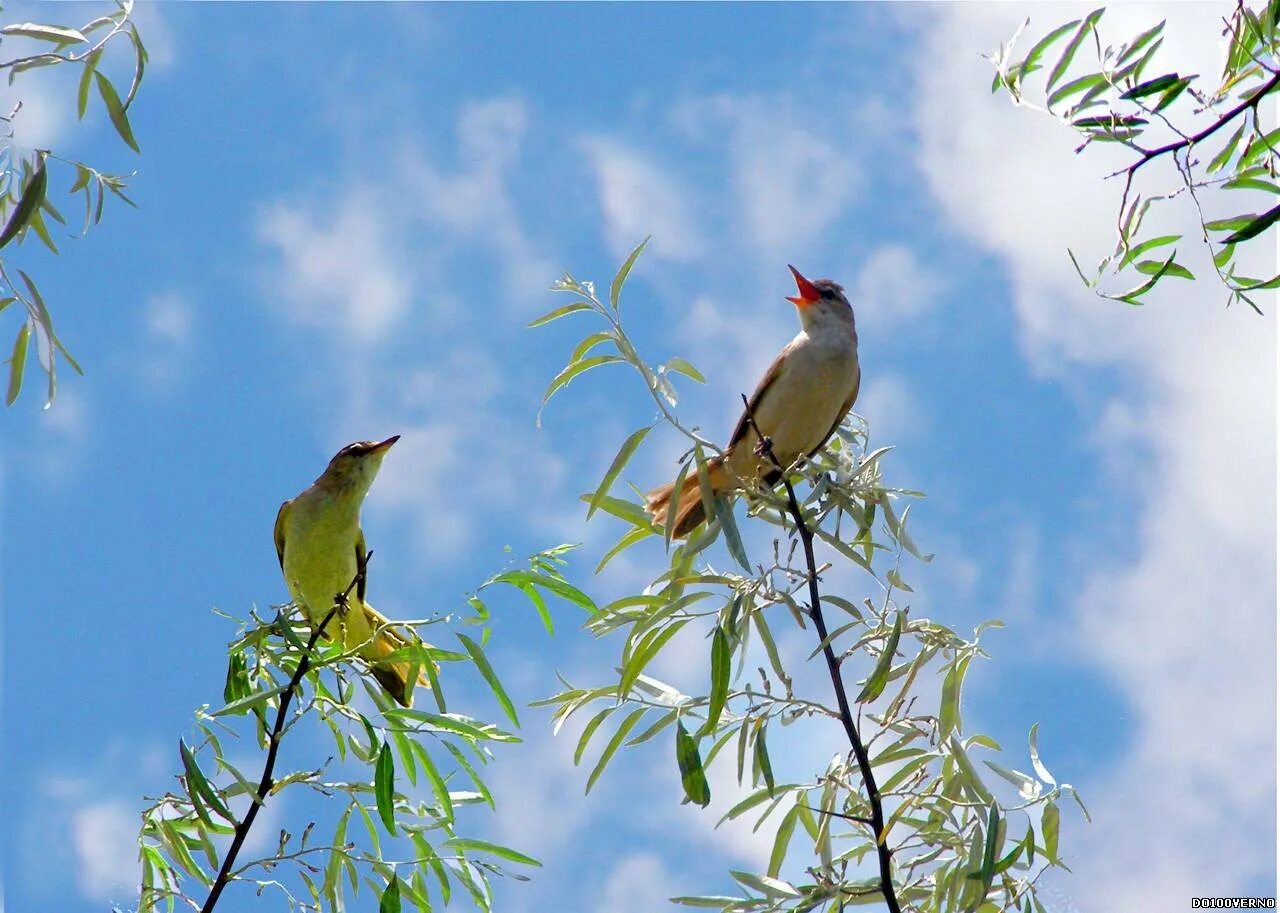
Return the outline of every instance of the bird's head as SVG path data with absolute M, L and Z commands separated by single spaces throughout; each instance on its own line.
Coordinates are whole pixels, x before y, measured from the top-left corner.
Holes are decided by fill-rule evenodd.
M 852 322 L 852 308 L 844 293 L 842 286 L 830 279 L 807 280 L 794 266 L 789 266 L 797 284 L 798 294 L 787 299 L 795 305 L 803 327 L 807 329 L 817 324 L 830 321 L 848 324 Z
M 367 491 L 377 473 L 386 454 L 399 438 L 398 434 L 381 441 L 359 441 L 343 447 L 330 461 L 319 481 L 335 487 L 356 489 L 362 492 Z

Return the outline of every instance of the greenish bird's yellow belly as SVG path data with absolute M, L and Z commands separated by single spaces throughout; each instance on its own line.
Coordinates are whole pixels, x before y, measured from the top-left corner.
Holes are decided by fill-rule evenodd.
M 306 500 L 300 499 L 292 504 L 286 521 L 283 569 L 292 599 L 304 608 L 313 626 L 321 623 L 332 607 L 338 594 L 349 592 L 348 598 L 351 609 L 339 618 L 338 622 L 345 630 L 344 643 L 348 648 L 355 647 L 369 638 L 371 631 L 352 583 L 357 571 L 356 542 L 358 519 L 330 510 L 317 511 Z M 332 621 L 326 628 L 326 635 L 337 631 Z

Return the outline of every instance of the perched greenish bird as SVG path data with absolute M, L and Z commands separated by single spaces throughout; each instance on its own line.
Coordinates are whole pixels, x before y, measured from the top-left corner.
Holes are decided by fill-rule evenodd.
M 313 628 L 323 623 L 340 595 L 346 593 L 366 559 L 366 544 L 360 524 L 360 508 L 387 452 L 400 437 L 396 435 L 379 442 L 360 441 L 343 447 L 311 486 L 281 506 L 273 529 L 276 549 L 291 597 L 305 612 Z M 347 609 L 336 611 L 321 634 L 328 639 L 340 639 L 345 649 L 352 650 L 368 663 L 371 673 L 392 698 L 405 707 L 412 706 L 410 681 L 415 665 L 407 661 L 386 662 L 384 658 L 418 640 L 389 626 L 389 621 L 365 602 L 366 580 L 362 577 L 347 600 Z

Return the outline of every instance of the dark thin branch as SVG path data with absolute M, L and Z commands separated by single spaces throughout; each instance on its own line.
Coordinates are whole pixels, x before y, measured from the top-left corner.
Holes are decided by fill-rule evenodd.
M 1263 98 L 1280 86 L 1280 72 L 1275 72 L 1270 79 L 1253 94 L 1219 117 L 1216 121 L 1197 133 L 1188 137 L 1184 137 L 1153 149 L 1140 149 L 1141 157 L 1125 168 L 1113 173 L 1110 177 L 1115 177 L 1122 173 L 1127 176 L 1120 206 L 1121 214 L 1126 206 L 1136 172 L 1151 161 L 1167 154 L 1190 148 L 1208 138 L 1233 121 L 1242 113 L 1253 109 L 1256 117 L 1257 108 Z
M 236 828 L 233 839 L 200 913 L 209 913 L 213 910 L 222 892 L 231 880 L 236 859 L 246 839 L 259 810 L 274 782 L 273 777 L 279 746 L 290 704 L 305 674 L 311 667 L 311 653 L 325 628 L 334 615 L 347 609 L 350 594 L 365 577 L 368 562 L 374 553 L 370 549 L 359 564 L 355 575 L 344 592 L 335 595 L 334 604 L 319 624 L 314 629 L 306 645 L 306 649 L 286 688 L 282 691 L 270 738 L 262 775 L 252 803 L 244 818 Z
M 789 511 L 794 519 L 804 552 L 808 572 L 809 612 L 819 639 L 836 697 L 841 721 L 856 759 L 867 790 L 871 813 L 869 825 L 873 832 L 879 866 L 880 889 L 890 913 L 901 913 L 892 876 L 892 852 L 888 846 L 882 801 L 866 748 L 862 741 L 849 704 L 840 663 L 833 650 L 821 606 L 817 566 L 813 545 L 814 534 L 807 524 L 793 487 L 773 449 L 771 440 L 763 434 L 757 424 L 748 398 L 744 394 L 745 415 L 759 439 L 759 452 L 768 458 L 779 471 L 786 491 Z

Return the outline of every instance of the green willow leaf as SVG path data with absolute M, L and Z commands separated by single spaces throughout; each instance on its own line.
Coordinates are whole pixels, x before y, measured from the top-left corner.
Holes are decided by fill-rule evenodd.
M 610 760 L 630 731 L 647 711 L 647 708 L 642 707 L 635 710 L 626 717 L 600 757 L 588 778 L 585 791 L 589 793 Z
M 676 751 L 678 765 L 685 794 L 690 801 L 704 808 L 710 803 L 710 790 L 702 763 L 697 742 L 689 733 L 682 723 L 678 721 L 676 733 Z
M 715 517 L 720 520 L 726 546 L 730 554 L 749 575 L 752 571 L 749 560 L 735 519 L 731 502 L 722 495 L 716 494 L 714 498 L 715 510 Z
M 502 845 L 479 839 L 454 837 L 443 842 L 441 846 L 491 854 L 507 860 L 525 865 L 541 867 L 541 862 L 534 858 Z
M 205 804 L 231 825 L 236 826 L 238 822 L 205 777 L 199 766 L 195 757 L 182 739 L 180 739 L 180 754 L 188 784 L 194 794 L 198 794 Z
M 615 481 L 647 434 L 653 426 L 645 426 L 632 433 L 623 443 L 597 489 L 590 502 L 586 519 L 590 520 L 592 516 L 599 506 L 600 499 L 606 496 Z
M 1135 268 L 1138 272 L 1148 275 L 1159 273 L 1174 277 L 1194 280 L 1194 275 L 1186 268 L 1174 262 L 1166 263 L 1162 261 L 1148 260 L 1136 263 Z
M 73 28 L 48 24 L 34 23 L 29 22 L 6 26 L 0 29 L 0 34 L 20 36 L 50 42 L 61 46 L 71 44 L 87 42 L 86 36 L 78 30 Z
M 1046 802 L 1043 808 L 1041 822 L 1045 853 L 1048 859 L 1055 864 L 1059 864 L 1058 855 L 1059 830 L 1060 826 L 1060 813 L 1056 804 L 1051 800 Z
M 479 644 L 464 634 L 458 632 L 457 636 L 470 656 L 477 669 L 490 688 L 506 715 L 516 727 L 520 726 L 514 705 L 501 683 L 498 677 Z
M 651 237 L 647 237 L 634 248 L 615 276 L 610 289 L 610 303 L 616 312 L 618 309 L 620 293 L 625 281 L 636 261 L 649 242 Z
M 1120 97 L 1125 100 L 1135 100 L 1167 90 L 1181 80 L 1177 73 L 1169 73 L 1143 82 L 1123 93 Z
M 135 138 L 124 107 L 115 89 L 107 78 L 101 72 L 95 71 L 94 75 L 96 80 L 100 95 L 108 111 L 108 115 L 121 139 L 137 153 L 141 152 Z
M 711 687 L 708 698 L 708 705 L 706 721 L 700 731 L 700 735 L 708 735 L 714 732 L 717 726 L 727 698 L 732 660 L 732 653 L 727 635 L 722 627 L 717 625 L 713 632 L 711 651 Z
M 1131 247 L 1120 262 L 1119 267 L 1122 268 L 1127 265 L 1141 255 L 1153 249 L 1175 243 L 1181 239 L 1182 235 L 1166 235 L 1149 239 Z
M 1032 48 L 1022 62 L 1015 67 L 1016 73 L 1016 79 L 1020 80 L 1030 73 L 1040 68 L 1039 61 L 1046 50 L 1079 24 L 1079 20 L 1074 20 L 1060 26 L 1038 41 Z
M 6 406 L 12 406 L 20 393 L 31 331 L 31 326 L 29 322 L 24 322 L 17 333 L 9 362 L 10 367 L 9 378 L 6 396 Z
M 536 328 L 547 324 L 569 314 L 593 309 L 592 305 L 586 302 L 579 301 L 556 308 L 544 314 L 527 324 L 525 328 Z
M 47 174 L 44 155 L 37 153 L 35 167 L 16 206 L 12 212 L 4 228 L 0 233 L 0 248 L 4 247 L 25 228 L 29 225 L 44 199 L 47 188 Z
M 1088 14 L 1076 29 L 1063 52 L 1051 71 L 1046 84 L 1046 91 L 1052 91 L 1053 87 L 1066 72 L 1080 45 L 1087 34 L 1094 26 L 1105 10 L 1100 8 Z
M 389 744 L 384 741 L 378 753 L 375 771 L 374 791 L 378 813 L 389 834 L 397 835 L 394 806 L 394 785 L 395 765 L 393 753 Z
M 706 384 L 705 378 L 692 364 L 682 357 L 676 356 L 672 356 L 666 363 L 667 368 L 671 371 L 676 372 L 688 377 L 698 383 Z
M 1254 217 L 1245 225 L 1223 240 L 1222 244 L 1235 244 L 1251 239 L 1264 231 L 1280 219 L 1280 204 L 1264 213 Z
M 380 898 L 378 912 L 383 913 L 401 913 L 401 884 L 397 874 L 393 873 Z
M 555 393 L 564 387 L 579 375 L 591 369 L 602 365 L 622 362 L 626 361 L 619 355 L 604 355 L 589 358 L 570 364 L 554 377 L 544 393 L 538 412 L 536 422 L 537 426 L 541 427 L 540 422 L 541 414 L 547 403 Z
M 856 699 L 856 703 L 866 703 L 874 700 L 880 696 L 888 680 L 902 631 L 902 612 L 897 612 L 892 630 L 888 639 L 873 671 Z
M 798 804 L 793 806 L 784 816 L 776 832 L 768 866 L 767 874 L 775 879 L 779 874 L 787 852 L 802 806 Z
M 761 725 L 755 739 L 753 751 L 753 767 L 759 771 L 770 794 L 774 794 L 775 782 L 767 747 L 766 738 L 767 725 Z

